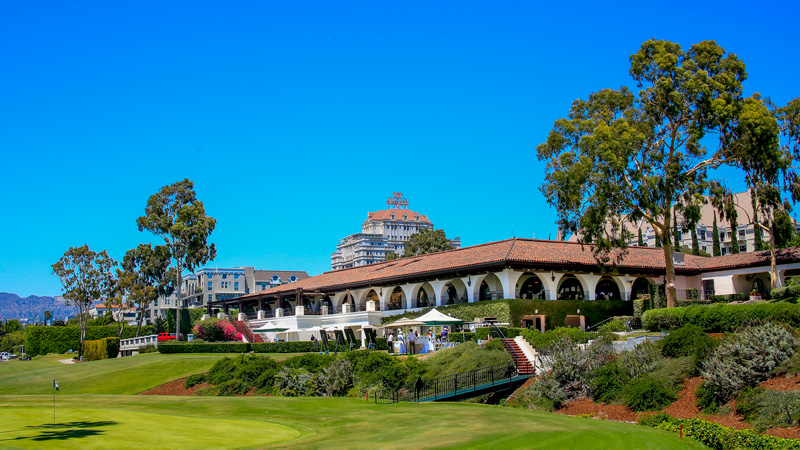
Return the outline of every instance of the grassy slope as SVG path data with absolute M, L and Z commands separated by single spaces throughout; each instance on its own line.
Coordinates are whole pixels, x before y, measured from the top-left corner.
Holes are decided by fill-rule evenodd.
M 68 355 L 50 355 L 38 357 L 32 361 L 12 361 L 0 363 L 0 395 L 23 395 L 52 394 L 53 379 L 57 379 L 62 394 L 135 394 L 170 381 L 206 371 L 217 361 L 226 356 L 236 356 L 232 354 L 194 354 L 164 355 L 157 353 L 149 353 L 130 357 L 73 364 L 61 364 L 58 359 L 70 359 Z M 268 354 L 268 356 L 281 360 L 295 354 Z
M 308 448 L 522 448 L 645 449 L 706 448 L 694 441 L 682 440 L 675 434 L 640 426 L 476 404 L 413 404 L 379 405 L 357 399 L 326 398 L 242 397 L 231 398 L 82 395 L 57 397 L 57 426 L 52 428 L 52 396 L 0 396 L 0 447 L 30 448 L 56 445 L 60 448 L 146 448 L 281 447 L 297 449 Z

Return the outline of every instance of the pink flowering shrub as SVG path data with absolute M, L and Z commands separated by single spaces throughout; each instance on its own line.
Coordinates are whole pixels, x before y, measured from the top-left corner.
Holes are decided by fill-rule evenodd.
M 238 333 L 232 324 L 225 320 L 209 319 L 201 322 L 192 329 L 195 336 L 207 342 L 226 341 L 242 341 L 242 337 L 241 333 Z

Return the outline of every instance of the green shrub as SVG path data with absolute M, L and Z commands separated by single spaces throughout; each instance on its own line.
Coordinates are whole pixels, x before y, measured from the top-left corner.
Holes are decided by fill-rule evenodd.
M 483 348 L 488 351 L 505 351 L 505 349 L 501 340 L 499 339 L 495 339 L 485 344 Z
M 686 356 L 694 356 L 699 354 L 703 356 L 714 346 L 714 340 L 697 325 L 688 324 L 672 331 L 663 339 L 659 343 L 663 356 L 672 358 Z
M 712 386 L 709 385 L 707 381 L 705 381 L 696 389 L 695 395 L 697 400 L 696 405 L 704 411 L 708 413 L 717 413 L 722 402 L 716 394 Z
M 770 299 L 792 299 L 800 297 L 800 284 L 797 284 L 788 286 L 774 289 L 770 291 Z
M 578 347 L 574 342 L 565 337 L 544 349 L 541 356 L 543 366 L 551 368 L 551 374 L 555 380 L 565 391 L 566 398 L 574 398 L 586 395 L 591 391 L 590 374 L 599 367 L 609 362 L 614 354 L 610 341 L 604 338 L 585 348 Z
M 591 389 L 592 398 L 596 401 L 604 403 L 616 403 L 620 401 L 622 397 L 622 393 L 627 385 L 630 381 L 630 377 L 623 371 L 619 367 L 615 360 L 598 368 L 591 372 L 588 383 Z
M 650 376 L 644 376 L 629 384 L 623 391 L 624 403 L 634 411 L 649 411 L 663 409 L 677 399 L 672 389 L 663 382 Z
M 283 367 L 299 368 L 303 368 L 314 374 L 323 370 L 334 361 L 335 357 L 332 355 L 309 353 L 310 354 L 297 355 L 283 361 Z
M 236 368 L 232 375 L 233 378 L 241 380 L 251 386 L 255 384 L 256 380 L 264 374 L 271 374 L 274 376 L 280 369 L 279 364 L 275 361 L 268 357 L 254 354 L 241 355 L 235 360 L 236 364 Z M 267 375 L 261 382 L 266 382 Z
M 777 374 L 781 374 L 786 373 L 791 375 L 795 375 L 800 373 L 800 352 L 795 351 L 791 357 L 782 363 L 773 371 Z
M 243 395 L 247 393 L 252 387 L 250 384 L 242 380 L 236 379 L 232 379 L 218 384 L 217 389 L 218 387 L 217 396 L 230 396 Z
M 764 390 L 758 397 L 757 404 L 757 409 L 754 415 L 758 418 L 754 421 L 754 426 L 756 430 L 762 432 L 768 429 L 779 427 L 789 427 L 798 425 L 800 421 L 800 392 L 792 391 L 781 392 L 768 390 Z
M 800 326 L 800 305 L 787 303 L 759 303 L 757 304 L 739 304 L 735 305 L 717 304 L 701 306 L 680 307 L 647 311 L 642 318 L 644 328 L 654 331 L 671 330 L 679 328 L 687 324 L 693 324 L 698 326 L 706 332 L 726 332 L 733 331 L 747 321 L 760 320 L 771 320 L 779 323 L 783 323 L 796 327 Z
M 673 419 L 669 414 L 662 412 L 654 414 L 640 414 L 637 418 L 637 422 L 639 425 L 651 427 L 656 427 L 660 425 L 665 422 L 669 422 Z
M 749 300 L 749 294 L 745 293 L 738 293 L 736 294 L 712 295 L 709 296 L 709 300 L 713 303 L 728 303 L 736 301 L 745 301 Z
M 209 383 L 217 385 L 231 378 L 232 375 L 237 368 L 237 363 L 235 359 L 227 357 L 225 357 L 214 364 L 209 371 L 206 378 Z
M 295 369 L 287 367 L 278 372 L 275 377 L 275 393 L 286 396 L 315 396 L 320 393 L 315 375 L 302 368 Z
M 191 376 L 186 379 L 184 385 L 187 390 L 195 386 L 206 382 L 206 374 L 196 374 Z
M 597 329 L 598 332 L 621 332 L 628 331 L 629 328 L 628 325 L 629 322 L 624 318 L 618 317 L 604 324 Z
M 411 370 L 408 364 L 401 360 L 380 352 L 364 351 L 351 351 L 344 354 L 343 357 L 351 362 L 353 373 L 356 382 L 364 386 L 382 386 L 388 389 L 397 389 L 406 382 Z M 408 361 L 413 360 L 411 357 Z
M 653 309 L 652 300 L 648 298 L 641 298 L 633 300 L 633 315 L 637 317 L 641 317 L 646 311 Z
M 599 338 L 602 334 L 595 332 L 584 332 L 578 328 L 570 327 L 559 327 L 543 333 L 531 329 L 522 331 L 522 335 L 531 346 L 537 349 L 542 349 L 562 339 L 568 339 L 574 343 L 586 343 L 590 340 Z
M 559 383 L 550 375 L 546 375 L 530 385 L 520 390 L 517 395 L 509 404 L 527 409 L 551 412 L 560 409 L 566 399 L 564 392 Z
M 718 450 L 746 448 L 755 449 L 800 449 L 800 441 L 793 439 L 786 439 L 760 434 L 753 430 L 747 429 L 740 430 L 695 418 L 686 419 L 665 418 L 657 414 L 658 418 L 639 421 L 643 424 L 653 424 L 657 428 L 677 433 L 681 430 L 684 435 L 695 439 L 713 449 Z
M 745 418 L 745 420 L 750 421 L 757 417 L 757 411 L 759 407 L 760 399 L 765 390 L 759 387 L 746 387 L 736 396 L 736 414 L 737 414 Z
M 649 285 L 649 291 L 652 303 L 652 307 L 656 309 L 663 308 L 667 308 L 666 292 L 666 288 L 665 284 L 655 283 Z
M 692 356 L 673 358 L 664 359 L 657 364 L 655 368 L 650 374 L 651 377 L 662 382 L 667 386 L 671 388 L 674 393 L 678 392 L 682 386 L 685 379 L 693 373 L 695 368 L 695 362 Z
M 711 390 L 721 405 L 734 397 L 745 387 L 752 387 L 769 378 L 774 369 L 789 358 L 795 350 L 798 342 L 794 335 L 783 327 L 772 322 L 750 324 L 725 337 L 703 362 L 701 373 L 706 380 L 707 389 Z
M 322 378 L 322 383 L 325 388 L 325 394 L 329 396 L 344 396 L 353 387 L 354 381 L 352 366 L 349 360 L 343 358 L 339 358 L 325 368 Z
M 640 344 L 632 350 L 623 352 L 619 357 L 618 362 L 620 369 L 624 372 L 631 378 L 637 378 L 654 370 L 656 366 L 663 358 L 656 343 L 651 341 L 647 341 Z
M 108 337 L 97 340 L 88 340 L 84 342 L 84 357 L 86 361 L 93 361 L 117 357 L 119 352 L 120 344 L 119 338 L 113 337 Z
M 78 351 L 80 343 L 80 328 L 76 326 L 27 326 L 24 331 L 25 335 L 25 344 L 26 354 L 33 356 L 55 353 L 65 353 L 69 350 Z M 117 328 L 115 324 L 111 326 L 87 326 L 85 340 L 97 340 L 108 337 L 117 337 Z M 125 339 L 135 337 L 137 328 L 124 325 L 122 331 L 121 339 Z M 143 326 L 140 335 L 144 336 L 156 333 L 152 326 Z
M 240 342 L 210 343 L 192 344 L 188 344 L 176 342 L 170 342 L 168 343 L 159 343 L 158 348 L 159 352 L 164 354 L 183 353 L 245 353 L 250 351 L 252 345 L 260 345 Z
M 686 299 L 691 301 L 692 300 L 698 300 L 699 298 L 699 292 L 697 288 L 688 288 L 690 289 L 686 289 Z
M 495 340 L 491 343 L 496 342 L 500 344 L 499 349 L 481 348 L 475 343 L 466 343 L 450 348 L 443 349 L 430 356 L 422 363 L 424 372 L 423 378 L 428 379 L 467 371 L 499 364 L 509 364 L 513 362 L 509 353 L 504 350 L 499 340 Z

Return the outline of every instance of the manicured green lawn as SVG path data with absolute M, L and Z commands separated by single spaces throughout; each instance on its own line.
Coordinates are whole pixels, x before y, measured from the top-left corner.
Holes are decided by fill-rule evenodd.
M 9 361 L 0 363 L 0 395 L 27 395 L 48 394 L 52 392 L 53 378 L 58 381 L 62 394 L 136 394 L 159 385 L 197 373 L 205 372 L 217 361 L 226 356 L 235 356 L 239 354 L 171 354 L 149 353 L 129 357 L 73 364 L 61 364 L 58 360 L 71 358 L 70 355 L 49 355 L 38 357 L 31 361 Z M 283 360 L 296 354 L 266 354 L 274 359 Z
M 0 448 L 168 448 L 172 449 L 193 448 L 378 448 L 496 448 L 669 449 L 706 447 L 691 440 L 681 440 L 676 434 L 634 425 L 540 413 L 503 407 L 474 404 L 407 404 L 379 405 L 359 399 L 333 398 L 239 397 L 176 397 L 109 395 L 57 395 L 56 426 L 52 426 L 52 396 L 0 396 Z

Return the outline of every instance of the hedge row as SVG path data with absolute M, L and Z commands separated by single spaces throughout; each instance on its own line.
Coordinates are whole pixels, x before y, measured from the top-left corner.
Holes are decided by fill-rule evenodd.
M 25 346 L 26 354 L 33 356 L 51 353 L 65 353 L 70 350 L 78 351 L 80 342 L 80 328 L 69 326 L 65 327 L 43 326 L 27 326 L 25 330 Z M 109 337 L 117 337 L 117 328 L 116 323 L 108 326 L 94 326 L 86 327 L 85 340 L 97 340 Z M 122 339 L 136 337 L 136 327 L 125 326 L 122 331 Z M 155 334 L 155 328 L 151 326 L 143 326 L 139 335 L 143 336 Z
M 212 343 L 165 343 L 157 345 L 159 352 L 164 353 L 246 353 L 250 352 L 261 353 L 286 353 L 315 352 L 316 350 L 312 341 L 298 341 L 296 342 L 276 342 L 254 343 L 234 342 Z
M 770 299 L 783 299 L 796 298 L 800 297 L 800 285 L 794 285 L 790 286 L 784 287 L 774 289 L 770 291 Z
M 577 315 L 579 309 L 581 315 L 586 316 L 587 324 L 597 323 L 609 317 L 632 315 L 632 303 L 628 301 L 611 301 L 543 300 L 521 299 L 504 299 L 499 300 L 441 306 L 437 307 L 440 312 L 471 323 L 475 318 L 490 317 L 496 317 L 499 323 L 509 323 L 513 326 L 521 326 L 521 318 L 526 315 L 546 315 L 546 329 L 564 326 L 567 315 Z M 384 324 L 393 322 L 402 318 L 417 318 L 433 308 L 426 308 L 418 312 L 413 312 L 390 316 L 382 319 Z
M 787 303 L 758 303 L 754 304 L 739 304 L 735 305 L 715 304 L 704 306 L 699 305 L 647 311 L 642 318 L 644 328 L 653 331 L 657 331 L 677 329 L 687 324 L 697 325 L 707 332 L 726 332 L 734 330 L 748 320 L 764 320 L 769 319 L 796 327 L 800 326 L 800 305 Z
M 87 361 L 92 361 L 112 358 L 116 358 L 118 356 L 120 348 L 120 339 L 116 337 L 110 337 L 97 340 L 88 340 L 84 342 L 84 356 Z
M 745 293 L 739 293 L 735 294 L 713 295 L 708 296 L 711 303 L 728 303 L 736 301 L 745 301 L 749 300 L 749 294 Z
M 697 440 L 715 450 L 720 450 L 746 448 L 751 449 L 800 449 L 800 440 L 780 438 L 773 436 L 758 433 L 751 429 L 744 429 L 740 430 L 695 418 L 685 419 L 672 418 L 665 415 L 659 415 L 658 419 L 648 421 L 650 426 L 674 432 L 679 432 L 682 424 L 684 434 Z

